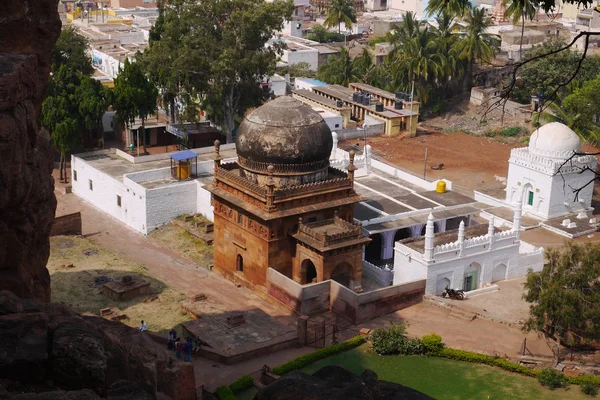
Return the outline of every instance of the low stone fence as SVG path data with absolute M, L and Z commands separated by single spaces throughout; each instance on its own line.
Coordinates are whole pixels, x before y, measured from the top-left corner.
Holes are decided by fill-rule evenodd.
M 378 267 L 365 260 L 364 259 L 362 263 L 363 267 L 363 275 L 385 287 L 393 285 L 394 272 L 390 270 Z
M 330 288 L 329 281 L 306 285 L 301 285 L 285 276 L 273 269 L 269 268 L 267 276 L 267 290 L 268 294 L 276 299 L 287 307 L 299 314 L 304 315 L 310 315 L 319 312 L 329 310 L 330 302 Z
M 75 213 L 69 214 L 55 218 L 50 234 L 50 236 L 65 235 L 82 235 L 82 221 L 80 211 Z

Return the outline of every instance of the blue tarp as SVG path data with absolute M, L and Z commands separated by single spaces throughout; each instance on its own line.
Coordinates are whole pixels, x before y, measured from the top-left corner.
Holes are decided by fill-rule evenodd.
M 185 150 L 171 155 L 170 158 L 175 159 L 173 160 L 181 161 L 189 159 L 198 157 L 198 154 L 192 151 L 188 150 Z

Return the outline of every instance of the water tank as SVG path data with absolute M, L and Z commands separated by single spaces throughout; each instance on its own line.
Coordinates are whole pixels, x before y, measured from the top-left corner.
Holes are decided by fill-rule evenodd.
M 395 98 L 398 99 L 402 99 L 404 95 L 404 93 L 402 92 L 396 92 L 395 94 Z
M 362 105 L 369 106 L 370 104 L 370 97 L 368 96 L 363 95 L 362 101 Z
M 445 193 L 446 191 L 446 182 L 443 180 L 438 180 L 436 184 L 436 192 L 439 193 Z
M 336 102 L 336 106 L 339 108 L 343 107 L 344 106 L 344 102 L 341 100 L 337 100 Z
M 384 107 L 383 103 L 377 102 L 379 103 L 376 103 L 375 107 L 375 111 L 379 112 L 383 112 L 384 111 Z
M 363 96 L 362 93 L 358 93 L 357 96 L 356 102 L 362 104 L 363 100 Z
M 399 110 L 403 109 L 403 102 L 400 100 L 396 99 L 394 104 L 394 108 L 395 110 Z
M 358 102 L 358 96 L 361 94 L 357 92 L 354 92 L 352 96 L 352 100 L 355 102 Z

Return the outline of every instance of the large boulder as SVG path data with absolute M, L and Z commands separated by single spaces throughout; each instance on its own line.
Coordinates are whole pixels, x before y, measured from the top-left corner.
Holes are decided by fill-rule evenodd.
M 297 371 L 288 373 L 256 394 L 255 400 L 293 400 L 297 399 L 310 400 L 378 400 L 404 399 L 409 400 L 428 400 L 433 399 L 422 393 L 399 384 L 377 380 L 377 375 L 372 371 L 366 369 L 360 377 L 341 367 L 334 365 L 323 367 L 312 375 Z
M 0 289 L 7 289 L 24 298 L 33 298 L 48 302 L 50 298 L 50 278 L 46 266 L 49 254 L 49 233 L 53 222 L 56 203 L 52 173 L 53 159 L 48 132 L 40 128 L 41 104 L 47 88 L 50 69 L 50 54 L 60 32 L 61 24 L 57 11 L 57 0 L 2 0 L 0 16 Z
M 21 300 L 9 291 L 0 291 L 0 399 L 67 399 L 61 393 L 81 393 L 82 398 L 132 399 L 137 400 L 158 399 L 196 400 L 195 376 L 192 364 L 171 359 L 165 348 L 154 341 L 148 334 L 122 324 L 91 315 L 79 315 L 60 304 L 42 303 L 27 299 Z M 85 389 L 91 390 L 94 397 L 89 397 Z M 22 397 L 23 392 L 33 392 Z

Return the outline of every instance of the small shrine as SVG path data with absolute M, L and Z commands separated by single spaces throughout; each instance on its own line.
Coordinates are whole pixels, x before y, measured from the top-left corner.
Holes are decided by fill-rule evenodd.
M 196 175 L 197 167 L 198 154 L 190 150 L 185 150 L 173 154 L 170 156 L 171 164 L 171 175 L 174 179 L 181 180 L 192 178 Z

